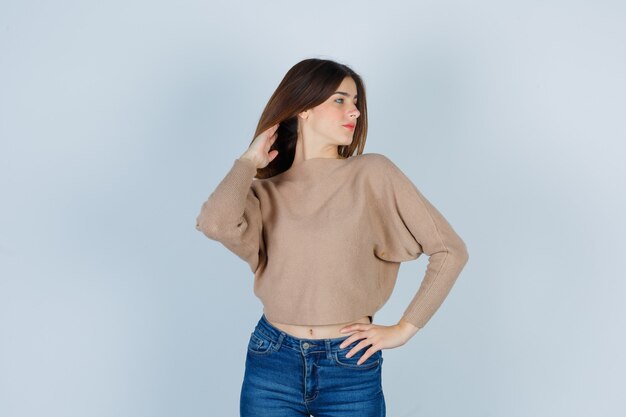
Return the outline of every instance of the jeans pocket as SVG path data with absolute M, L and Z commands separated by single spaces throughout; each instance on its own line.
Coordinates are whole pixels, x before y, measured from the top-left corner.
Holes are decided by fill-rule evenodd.
M 334 359 L 336 364 L 343 367 L 364 370 L 375 368 L 381 365 L 382 361 L 382 351 L 378 350 L 373 354 L 364 362 L 357 366 L 357 361 L 361 358 L 367 349 L 367 347 L 360 350 L 350 357 L 346 357 L 346 354 L 349 353 L 353 346 L 333 352 L 334 354 Z
M 270 354 L 273 350 L 273 344 L 268 338 L 261 334 L 256 332 L 252 332 L 249 340 L 248 347 L 248 352 L 255 355 L 265 355 Z

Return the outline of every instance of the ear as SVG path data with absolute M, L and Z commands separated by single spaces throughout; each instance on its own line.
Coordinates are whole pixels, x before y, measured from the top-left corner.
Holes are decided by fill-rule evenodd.
M 305 110 L 307 111 L 300 112 L 297 116 L 303 119 L 307 119 L 309 115 L 309 110 Z

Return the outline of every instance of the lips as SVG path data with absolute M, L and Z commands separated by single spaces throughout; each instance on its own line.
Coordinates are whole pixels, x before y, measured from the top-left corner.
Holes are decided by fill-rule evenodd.
M 343 124 L 345 125 L 341 125 L 351 130 L 354 130 L 355 126 L 354 124 Z

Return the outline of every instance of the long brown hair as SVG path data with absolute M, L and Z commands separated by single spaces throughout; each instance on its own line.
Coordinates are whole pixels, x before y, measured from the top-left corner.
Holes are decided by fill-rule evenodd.
M 263 111 L 251 142 L 261 133 L 277 123 L 281 123 L 277 131 L 277 137 L 270 150 L 276 149 L 280 153 L 265 167 L 257 170 L 256 178 L 268 178 L 287 170 L 293 162 L 295 154 L 297 139 L 298 114 L 324 102 L 334 93 L 345 77 L 351 77 L 356 85 L 358 98 L 356 106 L 360 113 L 351 144 L 338 146 L 338 153 L 342 158 L 346 158 L 354 154 L 355 150 L 357 154 L 363 154 L 367 133 L 367 104 L 364 84 L 360 76 L 346 65 L 330 60 L 311 58 L 301 61 L 293 66 L 286 74 L 270 98 Z

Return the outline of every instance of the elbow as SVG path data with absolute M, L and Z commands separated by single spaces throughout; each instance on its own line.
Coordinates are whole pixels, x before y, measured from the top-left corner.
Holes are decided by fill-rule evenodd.
M 213 208 L 210 204 L 210 200 L 203 203 L 200 211 L 196 218 L 196 230 L 200 231 L 209 238 L 214 240 L 218 240 L 219 236 L 223 233 L 222 229 L 225 222 L 225 218 L 220 218 L 221 216 L 217 215 L 220 211 Z
M 220 230 L 218 222 L 214 222 L 201 215 L 196 218 L 196 227 L 195 225 L 196 230 L 201 231 L 204 235 L 213 240 L 217 240 L 220 235 Z
M 469 253 L 466 245 L 464 241 L 459 237 L 458 237 L 446 244 L 447 248 L 448 255 L 452 255 L 455 260 L 455 263 L 461 270 L 469 260 Z
M 210 239 L 218 241 L 222 241 L 234 239 L 239 239 L 245 231 L 247 226 L 245 219 L 241 219 L 239 222 L 235 223 L 229 220 L 221 218 L 216 218 L 208 217 L 202 214 L 200 214 L 196 220 L 196 230 L 201 231 L 204 235 Z
M 459 241 L 457 247 L 457 251 L 459 259 L 459 263 L 463 266 L 468 262 L 469 258 L 469 253 L 466 245 L 464 241 L 459 238 Z
M 467 263 L 469 259 L 469 251 L 468 253 L 467 248 L 465 248 L 463 254 L 462 252 L 463 265 L 467 264 Z

